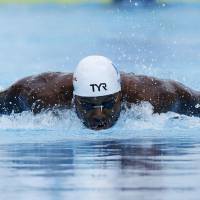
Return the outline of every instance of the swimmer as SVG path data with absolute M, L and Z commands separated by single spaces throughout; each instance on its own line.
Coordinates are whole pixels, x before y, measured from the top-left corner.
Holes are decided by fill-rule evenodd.
M 49 72 L 34 76 L 29 76 L 18 81 L 5 90 L 0 93 L 0 113 L 5 114 L 18 113 L 29 110 L 34 113 L 38 113 L 42 111 L 60 109 L 69 109 L 75 107 L 77 115 L 86 127 L 96 130 L 105 129 L 112 127 L 118 119 L 122 108 L 122 104 L 133 105 L 146 101 L 152 104 L 154 113 L 164 113 L 170 111 L 191 116 L 199 116 L 200 112 L 200 92 L 191 89 L 178 82 L 171 80 L 161 80 L 156 78 L 130 73 L 118 72 L 117 68 L 113 65 L 112 61 L 105 57 L 93 55 L 95 56 L 89 56 L 80 61 L 74 73 Z

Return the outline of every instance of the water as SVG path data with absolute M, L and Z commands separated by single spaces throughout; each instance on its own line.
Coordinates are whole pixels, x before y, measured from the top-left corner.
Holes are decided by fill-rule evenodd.
M 41 114 L 35 116 L 28 112 L 10 116 L 0 116 L 0 199 L 29 199 L 33 200 L 38 199 L 142 199 L 149 200 L 188 199 L 197 200 L 200 188 L 199 180 L 200 176 L 199 170 L 200 138 L 199 134 L 200 118 L 183 116 L 173 113 L 159 114 L 152 114 L 152 106 L 145 102 L 140 105 L 122 113 L 118 122 L 113 128 L 97 132 L 85 129 L 73 111 L 61 112 L 58 118 L 51 113 Z M 96 53 L 105 55 L 111 58 L 121 70 L 178 80 L 191 87 L 200 90 L 199 82 L 200 68 L 200 28 L 199 24 L 200 16 L 200 6 L 196 5 L 149 7 L 144 8 L 140 7 L 130 9 L 125 7 L 92 5 L 92 6 L 63 6 L 48 5 L 34 6 L 0 5 L 0 72 L 1 76 L 0 83 L 1 88 L 5 88 L 21 77 L 46 71 L 72 71 L 79 60 L 87 55 Z

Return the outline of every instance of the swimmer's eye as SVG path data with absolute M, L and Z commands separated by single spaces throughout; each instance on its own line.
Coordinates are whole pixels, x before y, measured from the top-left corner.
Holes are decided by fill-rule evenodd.
M 94 109 L 95 105 L 94 104 L 86 103 L 82 103 L 80 104 L 82 108 L 83 109 L 87 111 Z
M 96 106 L 90 103 L 82 102 L 79 100 L 77 100 L 78 103 L 83 110 L 88 111 L 94 109 L 94 106 Z
M 102 105 L 96 105 L 89 103 L 81 103 L 80 105 L 83 110 L 89 111 L 94 109 L 99 108 L 102 106 L 103 109 L 112 109 L 114 105 L 114 101 L 111 102 L 111 101 L 107 102 L 103 102 Z
M 117 99 L 111 99 L 111 100 L 104 102 L 102 102 L 102 103 L 98 105 L 92 103 L 86 102 L 88 103 L 79 101 L 78 102 L 82 109 L 88 111 L 98 108 L 103 107 L 101 108 L 110 110 L 113 109 L 113 108 L 117 101 Z
M 113 109 L 113 108 L 118 101 L 119 99 L 119 97 L 118 97 L 114 99 L 112 99 L 110 100 L 102 103 L 103 108 L 106 109 Z
M 109 100 L 111 101 L 103 102 L 102 105 L 104 109 L 112 109 L 114 106 L 116 102 L 113 100 Z

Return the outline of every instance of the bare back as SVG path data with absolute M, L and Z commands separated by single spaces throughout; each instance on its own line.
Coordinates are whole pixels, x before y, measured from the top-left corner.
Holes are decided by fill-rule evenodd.
M 56 108 L 71 108 L 73 95 L 73 86 L 72 81 L 73 77 L 72 73 L 49 72 L 40 74 L 41 75 L 27 77 L 18 81 L 6 90 L 0 93 L 0 113 L 10 114 L 12 112 L 21 112 L 25 110 L 30 110 L 36 113 L 49 109 Z M 121 80 L 123 101 L 136 104 L 142 101 L 148 101 L 153 105 L 154 111 L 159 113 L 163 112 L 172 111 L 183 114 L 191 115 L 195 114 L 196 115 L 200 113 L 200 110 L 196 106 L 200 101 L 200 93 L 189 88 L 177 82 L 168 80 L 162 80 L 152 77 L 142 76 L 138 76 L 132 73 L 121 73 Z

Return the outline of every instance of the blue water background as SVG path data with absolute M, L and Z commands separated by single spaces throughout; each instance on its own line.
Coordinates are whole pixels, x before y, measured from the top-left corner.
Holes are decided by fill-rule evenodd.
M 145 102 L 138 106 L 134 106 L 128 111 L 122 113 L 118 122 L 113 128 L 98 132 L 85 129 L 72 110 L 61 113 L 59 118 L 50 113 L 40 114 L 35 116 L 28 112 L 16 115 L 0 117 L 0 200 L 15 199 L 25 200 L 48 199 L 136 199 L 148 200 L 191 199 L 199 200 L 200 184 L 200 135 L 200 118 L 181 116 L 174 113 L 159 114 L 152 114 L 152 106 Z M 0 5 L 0 85 L 2 89 L 7 87 L 21 77 L 47 71 L 58 71 L 71 72 L 82 57 L 92 54 L 100 54 L 110 57 L 119 69 L 123 71 L 156 76 L 160 78 L 174 79 L 200 91 L 200 5 L 184 5 L 141 7 L 132 8 L 107 5 L 83 5 L 79 6 L 49 5 L 32 6 L 18 5 Z

